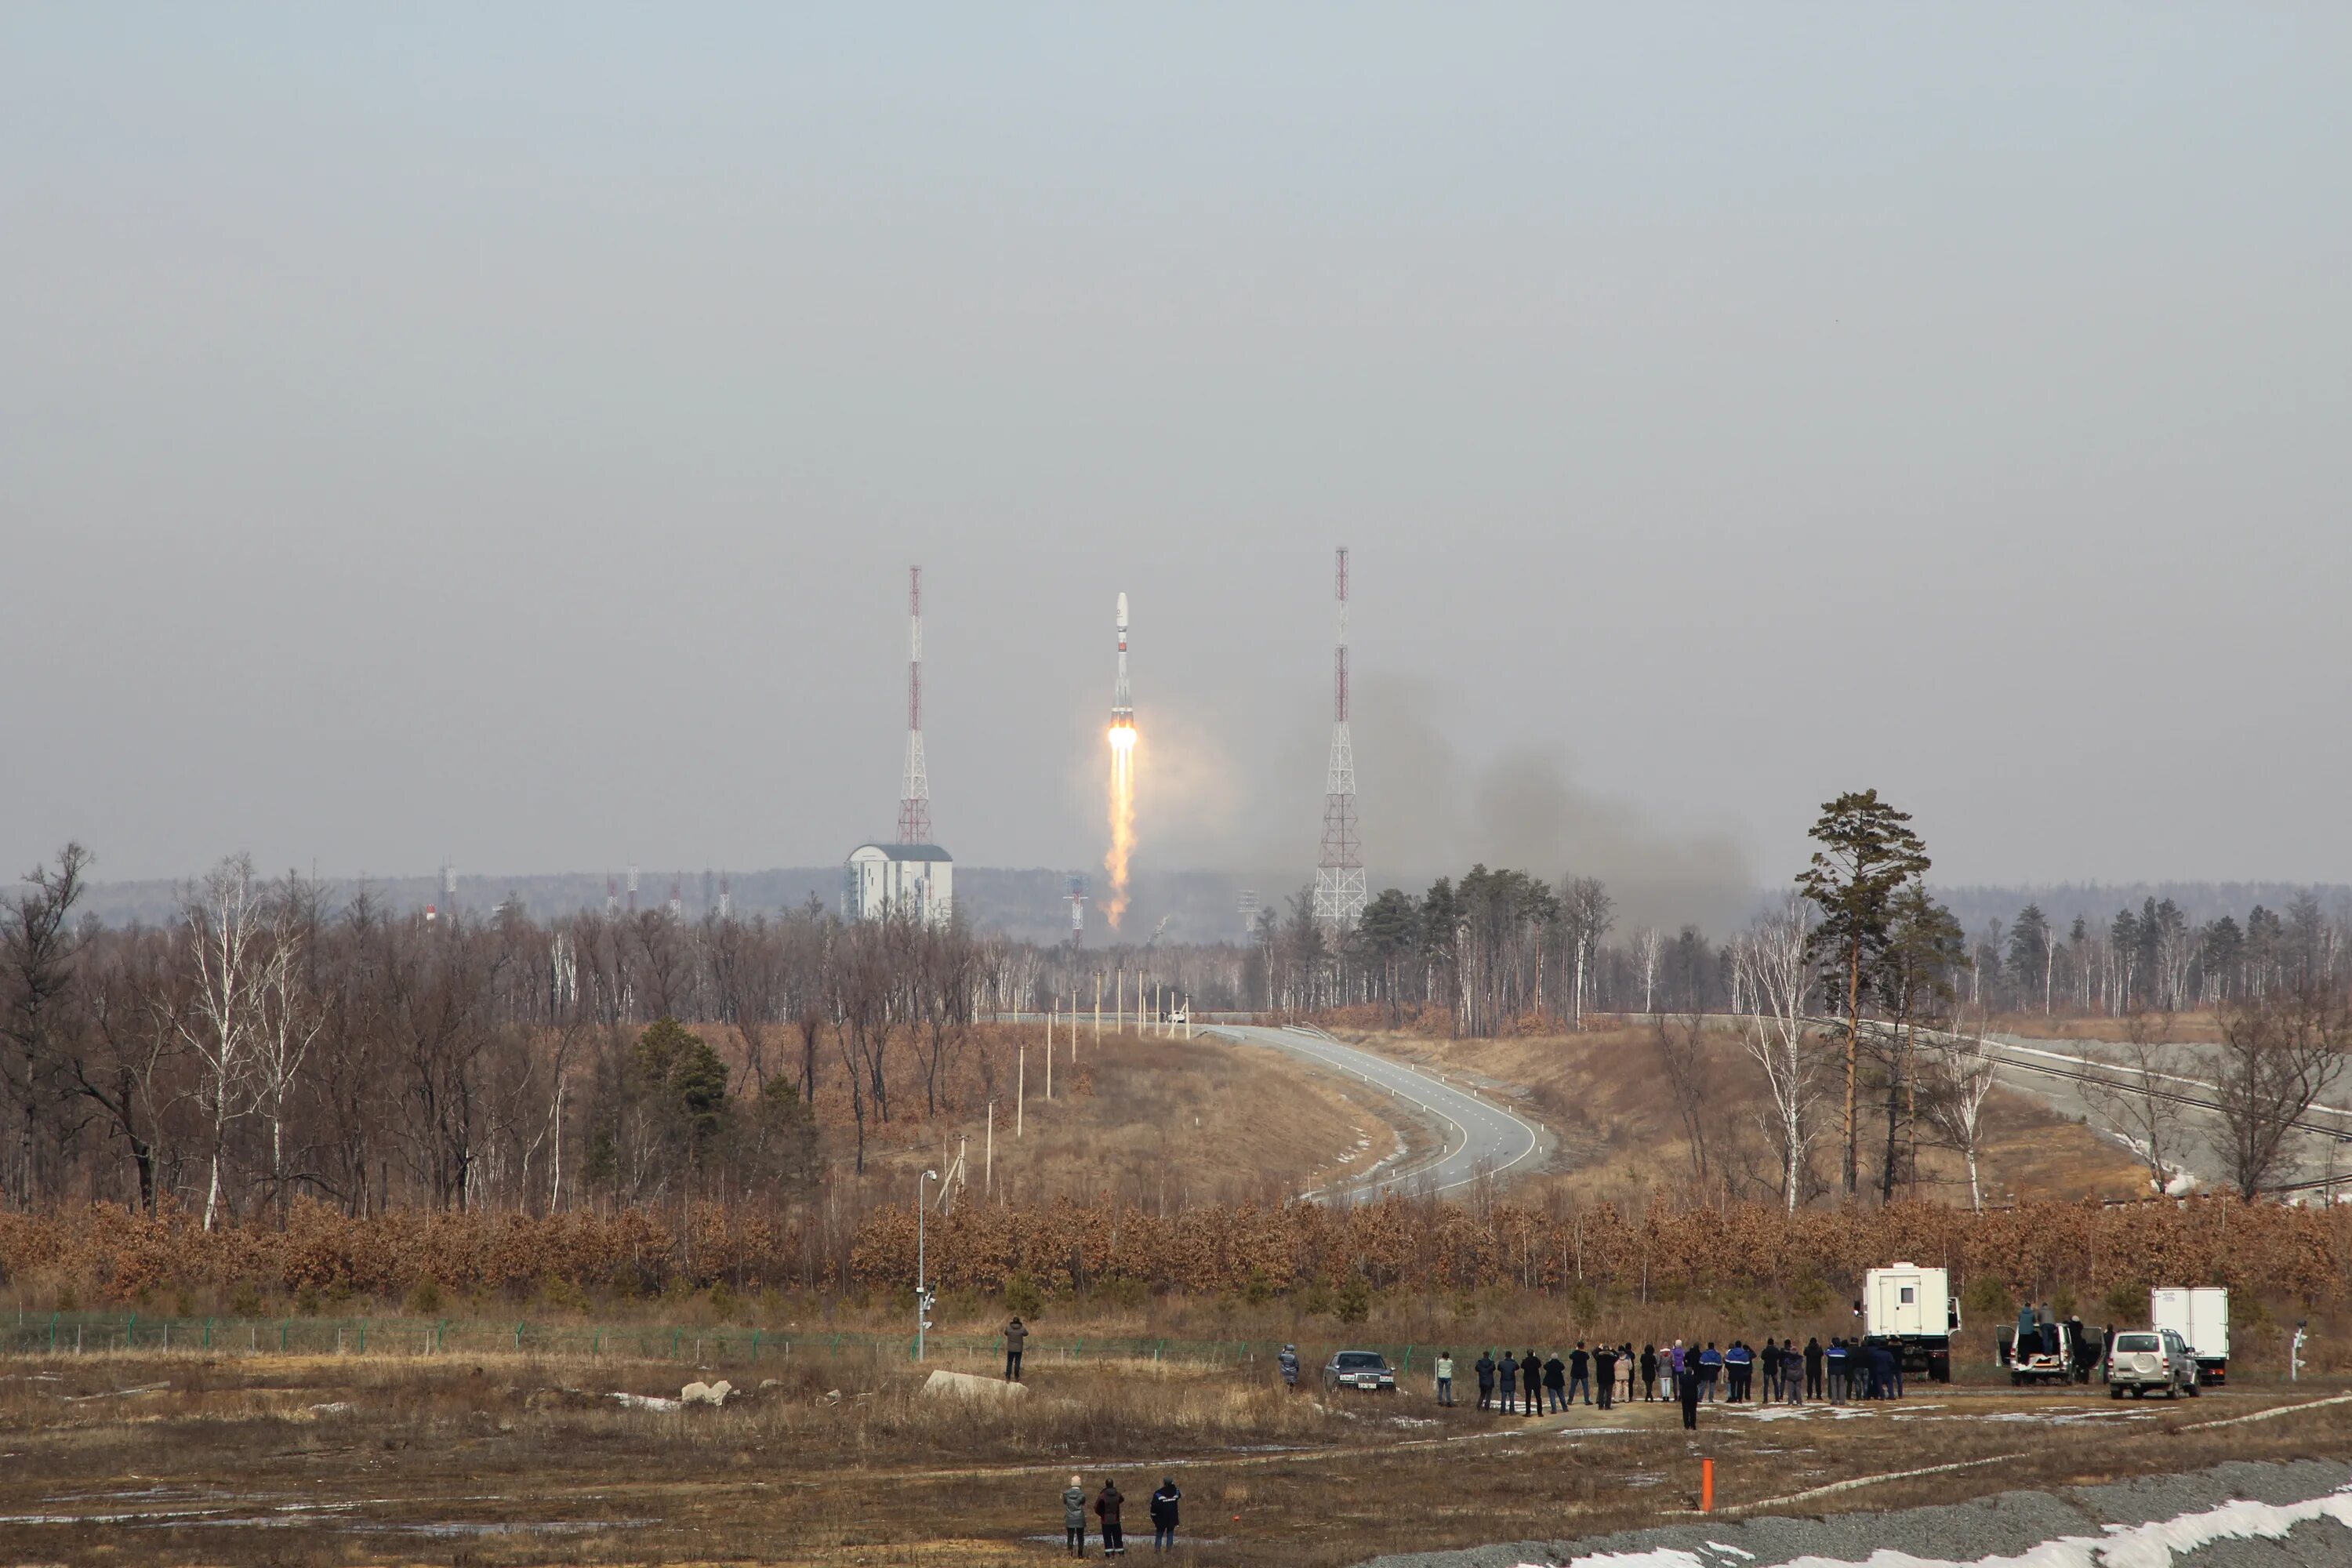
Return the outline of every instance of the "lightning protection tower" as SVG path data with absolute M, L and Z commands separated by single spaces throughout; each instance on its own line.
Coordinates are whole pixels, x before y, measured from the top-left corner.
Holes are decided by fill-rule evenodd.
M 921 568 L 918 565 L 909 568 L 910 647 L 908 689 L 908 741 L 898 826 L 898 841 L 903 845 L 926 845 L 933 842 L 921 721 L 921 676 L 922 650 L 920 584 Z
M 1356 810 L 1356 780 L 1349 723 L 1348 616 L 1349 593 L 1349 550 L 1343 546 L 1336 551 L 1335 584 L 1338 621 L 1335 652 L 1334 720 L 1328 768 L 1323 834 L 1314 895 L 1314 914 L 1326 926 L 1353 925 L 1360 916 L 1368 900 Z
M 1085 876 L 1073 874 L 1067 878 L 1066 897 L 1070 911 L 1070 944 L 1075 949 L 1082 947 L 1084 930 L 1084 909 L 1087 900 L 1087 881 Z

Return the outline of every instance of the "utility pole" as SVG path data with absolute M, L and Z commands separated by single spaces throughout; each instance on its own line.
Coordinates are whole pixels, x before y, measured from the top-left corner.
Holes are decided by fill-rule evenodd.
M 1022 1137 L 1025 1110 L 1025 1042 L 1017 1047 L 1016 1065 L 1016 1142 Z
M 919 1235 L 916 1349 L 915 1359 L 919 1363 L 923 1358 L 925 1331 L 930 1326 L 929 1316 L 930 1299 L 926 1281 L 924 1209 L 926 1194 L 923 1183 L 940 1180 L 938 1171 L 926 1169 L 919 1180 L 918 1203 Z
M 987 1106 L 986 1139 L 984 1148 L 984 1196 L 992 1197 L 992 1165 L 994 1102 L 992 1097 Z

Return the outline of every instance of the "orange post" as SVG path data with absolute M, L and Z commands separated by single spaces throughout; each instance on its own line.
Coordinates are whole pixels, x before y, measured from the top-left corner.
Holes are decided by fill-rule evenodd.
M 1702 1459 L 1701 1512 L 1712 1512 L 1715 1494 L 1715 1462 L 1711 1458 Z

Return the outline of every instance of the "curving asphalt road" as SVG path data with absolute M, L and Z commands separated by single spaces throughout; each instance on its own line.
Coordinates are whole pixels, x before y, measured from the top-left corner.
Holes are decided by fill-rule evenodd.
M 1408 1106 L 1426 1111 L 1446 1125 L 1446 1143 L 1441 1152 L 1418 1155 L 1394 1167 L 1378 1166 L 1369 1175 L 1306 1195 L 1352 1201 L 1397 1193 L 1444 1192 L 1470 1184 L 1488 1166 L 1497 1176 L 1531 1163 L 1543 1140 L 1536 1127 L 1490 1100 L 1381 1056 L 1347 1046 L 1318 1031 L 1220 1024 L 1202 1033 L 1280 1050 L 1381 1090 Z

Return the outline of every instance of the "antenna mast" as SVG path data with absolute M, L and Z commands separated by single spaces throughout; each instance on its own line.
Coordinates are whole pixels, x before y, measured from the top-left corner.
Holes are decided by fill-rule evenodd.
M 931 843 L 929 797 L 921 725 L 921 673 L 922 653 L 920 565 L 909 568 L 910 648 L 908 692 L 908 742 L 898 826 L 898 841 L 907 845 Z
M 1356 809 L 1356 781 L 1349 721 L 1348 614 L 1349 593 L 1349 550 L 1342 546 L 1336 551 L 1335 586 L 1338 627 L 1335 647 L 1334 718 L 1328 768 L 1323 834 L 1314 896 L 1314 916 L 1328 926 L 1352 925 L 1361 915 L 1368 900 Z

